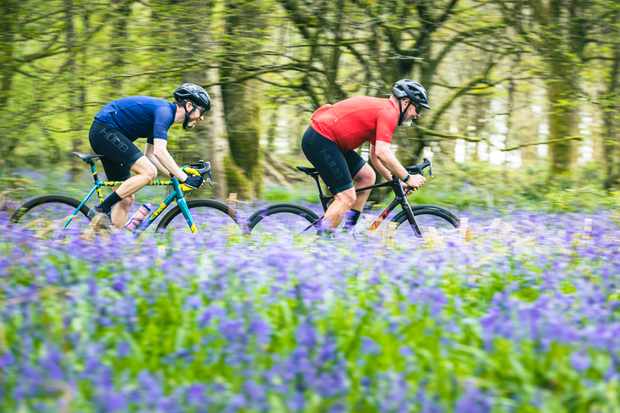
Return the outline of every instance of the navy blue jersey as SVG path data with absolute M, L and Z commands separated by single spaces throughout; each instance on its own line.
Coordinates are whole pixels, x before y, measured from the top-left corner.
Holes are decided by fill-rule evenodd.
M 111 102 L 102 108 L 95 117 L 96 120 L 110 126 L 117 128 L 132 141 L 142 137 L 147 138 L 148 142 L 153 143 L 153 138 L 163 139 L 167 139 L 169 129 L 173 123 L 176 111 L 176 105 L 165 100 L 144 96 L 133 96 L 119 99 Z

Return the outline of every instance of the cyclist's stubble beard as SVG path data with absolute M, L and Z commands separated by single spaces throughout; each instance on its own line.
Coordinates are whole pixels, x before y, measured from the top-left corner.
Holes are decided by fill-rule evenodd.
M 183 123 L 183 129 L 187 130 L 192 129 L 196 126 L 196 121 L 190 121 L 188 120 L 190 119 L 186 118 Z
M 197 122 L 197 120 L 190 120 L 190 114 L 194 109 L 193 110 L 189 112 L 185 108 L 185 112 L 183 124 L 183 129 L 185 130 L 192 129 L 196 126 Z

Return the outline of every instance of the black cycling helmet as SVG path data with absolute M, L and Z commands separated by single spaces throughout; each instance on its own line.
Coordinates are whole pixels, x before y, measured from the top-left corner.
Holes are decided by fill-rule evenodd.
M 187 129 L 189 121 L 189 115 L 198 107 L 204 108 L 204 112 L 208 112 L 211 107 L 211 101 L 209 96 L 205 89 L 200 86 L 193 83 L 184 83 L 173 91 L 173 95 L 177 103 L 183 104 L 188 101 L 193 102 L 194 107 L 190 113 L 185 112 L 185 117 L 183 125 L 183 129 Z
M 419 82 L 409 79 L 401 79 L 395 83 L 392 89 L 392 94 L 399 100 L 407 98 L 413 103 L 416 108 L 416 112 L 420 114 L 421 110 L 420 107 L 430 109 L 430 105 L 428 103 L 428 96 L 426 90 Z M 408 107 L 403 110 L 402 107 L 399 120 L 399 125 L 402 123 L 404 115 L 408 108 Z
M 425 88 L 418 82 L 413 80 L 407 79 L 401 79 L 395 83 L 392 90 L 392 94 L 399 100 L 406 97 L 410 99 L 416 106 L 421 106 L 427 109 L 431 109 L 428 103 L 428 96 Z

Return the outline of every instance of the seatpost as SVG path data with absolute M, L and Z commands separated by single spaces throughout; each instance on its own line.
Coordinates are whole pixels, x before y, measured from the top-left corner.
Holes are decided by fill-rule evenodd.
M 95 184 L 98 184 L 99 181 L 98 176 L 96 169 L 96 165 L 95 165 L 94 161 L 90 160 L 89 162 L 90 170 L 92 176 Z
M 316 183 L 319 193 L 320 202 L 321 202 L 324 211 L 326 211 L 328 206 L 328 202 L 332 197 L 325 196 L 322 190 L 318 176 L 312 176 Z

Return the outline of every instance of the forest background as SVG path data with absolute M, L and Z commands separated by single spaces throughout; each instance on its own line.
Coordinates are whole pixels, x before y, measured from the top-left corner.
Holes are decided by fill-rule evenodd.
M 400 160 L 408 164 L 431 156 L 438 178 L 421 193 L 421 199 L 461 207 L 472 205 L 526 205 L 556 209 L 576 209 L 617 205 L 620 199 L 619 79 L 620 65 L 620 3 L 613 0 L 392 0 L 388 1 L 352 0 L 206 0 L 50 0 L 1 0 L 0 12 L 0 189 L 18 198 L 47 187 L 85 189 L 66 182 L 88 180 L 84 164 L 69 155 L 71 151 L 89 152 L 88 129 L 95 113 L 108 101 L 130 95 L 147 95 L 170 99 L 175 86 L 187 80 L 205 86 L 214 100 L 213 110 L 195 131 L 172 127 L 168 146 L 179 163 L 200 159 L 212 160 L 218 185 L 203 190 L 223 199 L 233 192 L 243 199 L 276 199 L 306 196 L 313 188 L 293 166 L 306 163 L 299 143 L 311 114 L 318 106 L 356 95 L 386 96 L 398 78 L 415 78 L 427 87 L 432 108 L 415 125 L 399 127 L 393 141 Z

